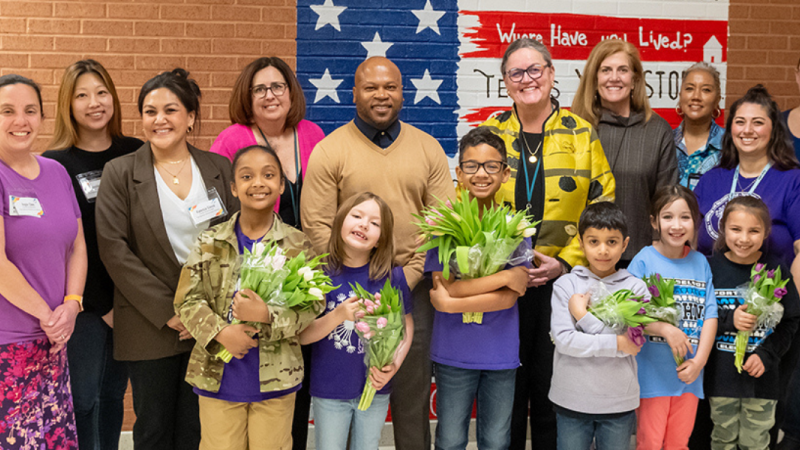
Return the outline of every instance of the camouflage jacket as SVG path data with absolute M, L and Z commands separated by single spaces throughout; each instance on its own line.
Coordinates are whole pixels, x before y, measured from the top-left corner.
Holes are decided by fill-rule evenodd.
M 240 213 L 236 213 L 231 219 L 201 233 L 182 270 L 174 301 L 174 307 L 182 322 L 196 340 L 187 371 L 186 380 L 192 386 L 211 392 L 218 392 L 225 364 L 221 359 L 215 356 L 223 347 L 214 338 L 221 330 L 229 325 L 226 319 L 236 287 L 241 263 L 235 228 Z M 294 387 L 303 380 L 304 366 L 297 335 L 315 320 L 325 305 L 319 301 L 319 306 L 310 311 L 300 312 L 287 308 L 269 306 L 272 322 L 255 324 L 259 331 L 259 375 L 261 392 L 284 390 Z M 303 233 L 283 223 L 276 213 L 272 229 L 264 236 L 263 241 L 276 241 L 289 257 L 294 257 L 302 251 L 313 257 L 312 245 Z

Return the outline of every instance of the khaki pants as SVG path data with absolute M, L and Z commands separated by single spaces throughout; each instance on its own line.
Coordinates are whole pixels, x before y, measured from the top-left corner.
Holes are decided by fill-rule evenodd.
M 201 439 L 199 450 L 292 450 L 291 428 L 295 399 L 295 393 L 281 397 L 254 403 L 244 403 L 232 402 L 199 396 Z
M 775 414 L 776 400 L 748 398 L 741 399 L 737 398 L 713 397 L 709 398 L 711 409 L 711 417 L 714 424 L 711 447 L 714 450 L 736 450 L 738 443 L 738 448 L 745 450 L 757 450 L 767 449 L 770 440 L 769 431 L 775 423 Z

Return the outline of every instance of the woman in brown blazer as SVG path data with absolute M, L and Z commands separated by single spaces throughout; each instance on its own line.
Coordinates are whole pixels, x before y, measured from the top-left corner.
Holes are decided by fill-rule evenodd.
M 224 220 L 238 208 L 238 201 L 230 194 L 231 168 L 227 158 L 199 150 L 188 144 L 186 139 L 199 123 L 199 88 L 183 68 L 160 74 L 145 83 L 138 98 L 138 105 L 147 142 L 136 152 L 112 160 L 105 166 L 97 199 L 96 218 L 100 256 L 115 284 L 114 305 L 114 327 L 115 359 L 127 361 L 133 392 L 134 410 L 137 417 L 133 433 L 135 450 L 151 450 L 198 449 L 200 435 L 197 397 L 184 379 L 193 340 L 174 312 L 173 299 L 181 268 L 193 243 L 201 231 Z M 227 215 L 214 207 L 224 205 Z

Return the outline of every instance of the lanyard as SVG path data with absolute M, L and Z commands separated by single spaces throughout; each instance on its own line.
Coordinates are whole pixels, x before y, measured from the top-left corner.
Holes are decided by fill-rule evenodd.
M 752 195 L 755 190 L 771 167 L 771 163 L 768 162 L 762 170 L 760 174 L 751 187 L 747 192 L 748 195 Z M 729 200 L 733 198 L 738 183 L 739 173 L 739 165 L 737 165 L 734 175 L 730 191 L 728 198 Z
M 536 184 L 536 180 L 538 176 L 539 168 L 543 157 L 538 159 L 535 170 L 532 182 L 529 178 L 527 170 L 527 159 L 522 155 L 521 161 L 523 165 L 526 184 L 527 205 L 530 205 L 534 188 Z M 526 139 L 523 135 L 521 139 Z M 541 137 L 544 139 L 544 136 Z
M 299 162 L 298 140 L 296 128 L 293 133 L 294 143 L 294 154 L 296 174 L 295 184 L 287 181 L 289 191 L 292 204 L 292 209 L 295 222 L 298 226 L 300 225 L 299 216 L 299 209 L 297 205 L 297 198 L 298 193 L 295 192 L 296 187 L 300 180 L 302 173 L 302 169 Z M 265 135 L 258 125 L 257 127 L 265 142 L 269 145 Z

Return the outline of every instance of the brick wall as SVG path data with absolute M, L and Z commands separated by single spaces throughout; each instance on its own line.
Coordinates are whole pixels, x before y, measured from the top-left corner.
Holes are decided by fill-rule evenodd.
M 775 98 L 782 109 L 792 108 L 800 104 L 800 93 L 796 84 L 794 70 L 800 58 L 800 3 L 796 0 L 730 0 L 729 15 L 729 27 L 730 31 L 728 57 L 727 88 L 728 104 L 743 95 L 748 88 L 760 82 L 764 84 Z
M 42 1 L 14 0 L 0 2 L 0 74 L 15 73 L 30 77 L 42 85 L 46 119 L 36 150 L 44 151 L 52 132 L 58 86 L 65 67 L 78 59 L 95 58 L 108 69 L 116 85 L 121 100 L 125 134 L 141 136 L 141 124 L 136 106 L 139 89 L 144 82 L 160 72 L 180 66 L 189 70 L 203 92 L 201 111 L 202 127 L 192 142 L 201 149 L 209 148 L 215 136 L 229 124 L 228 103 L 231 88 L 240 70 L 253 59 L 265 55 L 283 57 L 291 66 L 295 65 L 296 9 L 294 0 L 188 0 Z

